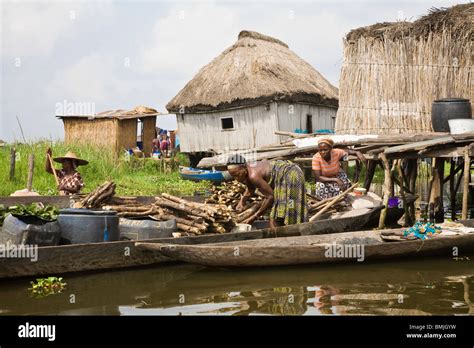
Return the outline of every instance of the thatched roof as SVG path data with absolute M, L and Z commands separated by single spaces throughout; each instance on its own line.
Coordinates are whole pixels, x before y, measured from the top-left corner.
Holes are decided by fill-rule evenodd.
M 348 42 L 355 41 L 362 37 L 378 39 L 386 38 L 397 39 L 405 37 L 413 37 L 417 38 L 426 37 L 431 33 L 441 32 L 447 29 L 449 30 L 453 39 L 455 39 L 461 36 L 468 35 L 473 39 L 474 37 L 474 3 L 468 3 L 454 6 L 449 8 L 431 8 L 428 14 L 413 22 L 389 22 L 379 23 L 369 26 L 359 28 L 353 30 L 347 34 L 346 39 Z
M 253 31 L 243 31 L 239 34 L 237 42 L 201 69 L 198 73 L 166 106 L 169 112 L 179 112 L 183 106 L 186 113 L 212 111 L 265 103 L 273 100 L 337 106 L 338 100 L 338 90 L 325 79 L 319 72 L 289 49 L 287 45 L 279 40 Z
M 69 118 L 76 118 L 99 119 L 109 118 L 122 119 L 129 119 L 150 117 L 159 115 L 160 114 L 157 110 L 144 106 L 140 105 L 131 110 L 125 110 L 121 109 L 105 111 L 92 115 L 57 115 L 55 116 L 62 119 Z

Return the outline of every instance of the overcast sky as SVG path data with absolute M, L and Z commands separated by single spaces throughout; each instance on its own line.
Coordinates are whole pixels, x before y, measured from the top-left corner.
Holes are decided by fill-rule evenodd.
M 463 2 L 446 0 L 376 1 L 184 1 L 179 2 L 161 1 L 40 1 L 26 2 L 1 0 L 1 40 L 0 139 L 9 141 L 22 139 L 16 116 L 20 119 L 27 140 L 46 138 L 55 140 L 63 138 L 63 124 L 54 114 L 87 108 L 96 112 L 118 108 L 129 109 L 141 104 L 166 112 L 165 105 L 200 69 L 236 41 L 240 30 L 254 30 L 277 38 L 287 43 L 292 50 L 322 73 L 330 82 L 337 86 L 342 60 L 342 37 L 352 29 L 384 21 L 413 20 L 424 14 L 432 7 L 447 7 Z

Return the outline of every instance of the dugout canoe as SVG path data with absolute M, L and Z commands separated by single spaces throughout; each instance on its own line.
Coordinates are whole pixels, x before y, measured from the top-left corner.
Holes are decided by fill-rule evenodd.
M 30 276 L 49 275 L 54 276 L 67 273 L 89 271 L 102 271 L 160 264 L 170 262 L 174 260 L 161 254 L 135 247 L 135 241 L 117 241 L 115 242 L 107 242 L 40 247 L 37 248 L 37 260 L 33 262 L 32 258 L 4 257 L 0 254 L 0 279 Z M 360 214 L 354 213 L 349 216 L 335 219 L 326 219 L 314 222 L 281 227 L 273 230 L 267 228 L 253 231 L 183 237 L 177 238 L 162 238 L 145 241 L 147 244 L 160 243 L 184 244 L 188 245 L 217 243 L 281 237 L 342 232 L 360 229 L 371 219 L 378 214 L 383 207 L 378 207 L 362 210 Z
M 381 233 L 388 234 L 388 230 L 383 231 L 366 231 L 331 234 L 290 237 L 221 243 L 210 245 L 183 245 L 136 243 L 137 247 L 154 252 L 180 261 L 207 266 L 232 267 L 281 266 L 285 265 L 330 263 L 341 262 L 358 262 L 362 263 L 373 260 L 403 258 L 415 258 L 427 255 L 439 255 L 452 256 L 454 246 L 462 256 L 474 250 L 474 232 L 465 234 L 450 236 L 438 236 L 423 241 L 418 240 L 388 241 L 382 237 Z M 404 229 L 389 230 L 395 235 L 400 235 Z M 466 220 L 464 224 L 472 228 L 473 220 Z
M 182 179 L 194 181 L 196 182 L 201 181 L 210 181 L 217 184 L 226 181 L 232 181 L 233 179 L 227 171 L 207 170 L 196 168 L 179 166 L 179 173 Z

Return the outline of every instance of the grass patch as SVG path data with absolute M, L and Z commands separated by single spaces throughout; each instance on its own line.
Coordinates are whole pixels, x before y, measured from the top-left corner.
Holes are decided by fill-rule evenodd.
M 32 152 L 35 156 L 35 167 L 33 181 L 33 190 L 42 195 L 57 195 L 58 191 L 55 183 L 54 176 L 45 171 L 46 151 L 49 146 L 53 149 L 53 157 L 64 155 L 68 150 L 74 151 L 80 158 L 88 160 L 89 164 L 78 168 L 85 182 L 83 193 L 89 192 L 108 179 L 117 183 L 117 195 L 155 195 L 165 192 L 177 195 L 192 195 L 196 192 L 206 192 L 211 186 L 211 182 L 203 182 L 197 183 L 181 179 L 176 169 L 171 172 L 164 172 L 160 162 L 150 158 L 142 159 L 122 156 L 116 157 L 110 150 L 98 148 L 94 146 L 77 145 L 69 146 L 60 141 L 52 144 L 48 141 L 40 141 L 30 144 L 9 144 L 0 148 L 0 196 L 8 196 L 15 191 L 26 188 L 28 169 L 28 157 Z M 17 149 L 17 157 L 15 175 L 13 180 L 9 181 L 10 163 L 10 151 L 13 146 Z M 180 165 L 187 165 L 186 155 L 178 154 L 177 158 Z M 60 168 L 62 164 L 56 163 L 56 168 Z

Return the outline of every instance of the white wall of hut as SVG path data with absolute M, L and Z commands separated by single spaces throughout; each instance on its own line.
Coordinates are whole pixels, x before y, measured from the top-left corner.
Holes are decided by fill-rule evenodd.
M 308 130 L 308 119 L 311 124 L 310 132 L 322 129 L 334 130 L 337 109 L 325 106 L 303 104 L 297 103 L 292 104 L 288 103 L 271 102 L 267 104 L 206 113 L 177 114 L 177 122 L 179 131 L 181 151 L 187 153 L 213 150 L 220 153 L 229 150 L 242 150 L 274 144 L 286 139 L 286 137 L 276 135 L 275 131 L 295 132 L 296 129 Z M 232 118 L 233 128 L 223 129 L 223 119 Z

